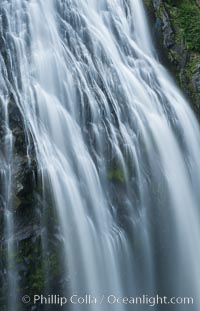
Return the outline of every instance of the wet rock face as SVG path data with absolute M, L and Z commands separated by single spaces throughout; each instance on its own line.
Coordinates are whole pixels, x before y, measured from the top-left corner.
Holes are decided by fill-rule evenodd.
M 11 94 L 7 104 L 1 102 L 0 109 L 1 118 L 0 129 L 0 217 L 0 298 L 0 310 L 8 310 L 9 273 L 11 269 L 16 272 L 16 278 L 18 281 L 17 296 L 21 297 L 26 294 L 33 295 L 39 292 L 44 293 L 48 288 L 52 293 L 62 292 L 62 288 L 66 285 L 63 278 L 64 272 L 60 261 L 62 245 L 62 238 L 58 239 L 59 235 L 59 229 L 56 219 L 50 185 L 45 184 L 45 189 L 41 183 L 40 173 L 38 168 L 34 144 L 31 134 L 24 123 L 23 113 L 18 106 Z M 7 213 L 12 213 L 13 223 L 13 231 L 9 234 L 6 222 L 6 217 Z M 8 252 L 8 235 L 10 234 L 13 241 L 13 253 Z M 21 304 L 18 306 L 20 310 L 31 310 L 31 305 L 23 306 Z M 48 199 L 44 199 L 43 194 L 44 189 Z M 12 262 L 12 267 L 9 267 L 8 262 Z M 42 244 L 45 238 L 46 245 Z
M 62 240 L 52 197 L 51 187 L 48 183 L 48 176 L 43 185 L 40 171 L 39 171 L 33 137 L 29 128 L 25 122 L 25 118 L 19 102 L 19 97 L 12 86 L 15 78 L 14 68 L 12 66 L 9 44 L 11 40 L 7 40 L 8 30 L 8 23 L 4 9 L 0 9 L 0 84 L 1 88 L 0 105 L 0 298 L 0 310 L 5 311 L 9 310 L 9 301 L 8 292 L 10 292 L 9 275 L 15 273 L 14 279 L 17 280 L 16 296 L 18 296 L 18 304 L 15 310 L 32 310 L 31 305 L 22 305 L 20 298 L 24 295 L 32 295 L 38 293 L 44 293 L 48 291 L 51 293 L 62 293 L 62 289 L 67 286 L 64 277 L 63 267 L 60 257 L 63 261 L 63 255 L 61 249 L 63 249 Z M 12 232 L 8 228 L 8 214 L 12 215 Z M 12 253 L 9 249 L 9 237 L 13 240 Z M 47 194 L 44 200 L 44 190 Z M 14 50 L 13 57 L 16 57 Z
M 178 1 L 148 0 L 144 0 L 148 11 L 150 13 L 151 21 L 153 24 L 153 36 L 160 50 L 162 51 L 161 56 L 162 60 L 168 59 L 167 61 L 172 70 L 176 74 L 178 82 L 184 92 L 191 100 L 192 108 L 200 119 L 200 55 L 198 49 L 196 49 L 189 44 L 186 39 L 193 35 L 188 32 L 187 37 L 181 23 L 183 18 L 179 5 L 185 1 Z
M 172 28 L 171 24 L 169 20 L 169 17 L 165 8 L 162 9 L 161 22 L 162 28 L 161 28 L 163 35 L 163 43 L 166 48 L 171 48 L 174 44 L 174 32 Z
M 196 91 L 196 92 L 200 93 L 200 74 L 199 73 L 195 73 L 197 74 L 194 74 L 193 79 L 193 86 Z

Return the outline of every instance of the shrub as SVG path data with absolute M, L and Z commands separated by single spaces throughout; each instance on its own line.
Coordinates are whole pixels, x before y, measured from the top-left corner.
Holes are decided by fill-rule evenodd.
M 178 22 L 183 30 L 186 41 L 189 48 L 195 51 L 199 52 L 200 50 L 200 10 L 198 6 L 193 2 L 185 1 L 184 3 L 183 1 L 179 7 Z

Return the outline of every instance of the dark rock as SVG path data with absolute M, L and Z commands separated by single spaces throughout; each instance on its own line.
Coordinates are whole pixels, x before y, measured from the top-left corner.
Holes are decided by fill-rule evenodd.
M 162 21 L 163 27 L 162 25 L 163 35 L 163 43 L 166 48 L 170 48 L 175 44 L 174 37 L 174 32 L 172 28 L 171 24 L 169 20 L 169 17 L 165 8 L 163 8 L 162 13 Z
M 154 7 L 158 8 L 159 9 L 161 4 L 161 0 L 153 0 L 153 3 Z
M 198 73 L 194 74 L 194 75 L 192 80 L 194 89 L 199 93 L 200 93 L 200 74 Z

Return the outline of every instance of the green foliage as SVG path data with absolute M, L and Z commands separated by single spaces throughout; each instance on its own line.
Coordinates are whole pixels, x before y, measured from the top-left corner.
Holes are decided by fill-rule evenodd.
M 172 19 L 172 23 L 176 26 L 177 33 L 178 38 L 184 36 L 188 48 L 194 51 L 199 52 L 200 50 L 200 9 L 195 0 L 167 0 L 166 3 L 169 12 Z M 177 29 L 178 26 L 178 31 Z
M 171 5 L 176 6 L 180 4 L 181 4 L 182 0 L 166 0 L 166 3 Z
M 149 8 L 153 7 L 152 6 L 152 4 L 151 0 L 144 0 L 145 5 Z
M 179 10 L 179 22 L 181 27 L 183 28 L 186 41 L 189 48 L 195 51 L 200 51 L 200 10 L 195 3 L 193 4 L 194 3 L 187 1 L 185 1 L 180 5 Z
M 197 92 L 194 82 L 194 78 L 198 75 L 200 68 L 200 6 L 200 2 L 196 0 L 163 0 L 154 5 L 153 11 L 155 16 L 164 24 L 164 17 L 163 10 L 166 10 L 169 17 L 168 22 L 173 31 L 173 41 L 172 46 L 167 49 L 168 57 L 171 64 L 173 64 L 179 84 L 182 88 L 187 90 L 187 95 L 189 95 L 192 100 L 194 109 L 199 117 L 199 112 L 198 105 L 200 98 L 199 92 Z M 148 8 L 148 0 L 144 0 L 144 2 Z M 162 32 L 164 37 L 164 29 L 163 27 Z
M 117 167 L 113 169 L 108 173 L 108 179 L 111 181 L 119 181 L 117 182 L 123 183 L 125 182 L 125 178 L 124 173 L 120 167 Z
M 187 66 L 191 73 L 197 72 L 199 70 L 200 58 L 200 54 L 196 53 L 195 55 L 194 53 L 192 57 L 190 57 L 190 61 L 188 62 Z

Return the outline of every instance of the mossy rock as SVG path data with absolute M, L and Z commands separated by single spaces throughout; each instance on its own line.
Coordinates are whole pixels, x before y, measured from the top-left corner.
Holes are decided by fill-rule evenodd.
M 126 179 L 125 176 L 125 175 L 122 169 L 118 167 L 116 168 L 115 168 L 109 171 L 108 175 L 108 179 L 113 182 L 118 182 L 124 184 Z

